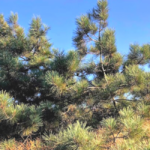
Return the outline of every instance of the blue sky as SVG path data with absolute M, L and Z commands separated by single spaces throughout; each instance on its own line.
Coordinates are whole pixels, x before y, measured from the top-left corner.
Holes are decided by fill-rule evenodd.
M 68 50 L 75 49 L 72 42 L 72 38 L 74 34 L 76 28 L 75 21 L 76 18 L 92 9 L 96 4 L 97 0 L 0 0 L 0 13 L 3 13 L 7 19 L 11 11 L 18 13 L 19 17 L 19 23 L 25 30 L 27 32 L 29 28 L 29 25 L 33 16 L 41 16 L 43 23 L 44 23 L 51 27 L 48 36 L 53 44 L 53 47 L 68 51 Z M 149 18 L 150 10 L 149 8 L 150 4 L 150 0 L 108 0 L 109 4 L 109 17 L 108 24 L 109 22 L 109 27 L 116 30 L 116 45 L 119 52 L 126 55 L 129 51 L 129 45 L 133 43 L 137 43 L 142 44 L 150 42 L 150 16 Z

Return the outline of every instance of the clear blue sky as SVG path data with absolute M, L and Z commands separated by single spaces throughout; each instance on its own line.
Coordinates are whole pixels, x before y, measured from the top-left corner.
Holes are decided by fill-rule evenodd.
M 53 43 L 53 47 L 58 48 L 62 50 L 66 50 L 75 49 L 72 43 L 72 38 L 74 34 L 74 30 L 76 29 L 75 20 L 76 18 L 90 10 L 96 5 L 97 0 L 0 0 L 0 13 L 3 13 L 7 19 L 11 11 L 18 13 L 19 17 L 19 23 L 25 30 L 27 32 L 30 23 L 33 16 L 41 16 L 43 23 L 44 23 L 51 27 L 48 37 L 51 38 L 51 42 Z M 109 27 L 110 27 L 116 30 L 116 43 L 118 51 L 123 54 L 127 54 L 129 51 L 129 45 L 132 43 L 137 43 L 142 44 L 150 42 L 150 16 L 149 18 L 150 10 L 149 8 L 150 4 L 150 0 L 108 0 L 109 4 Z

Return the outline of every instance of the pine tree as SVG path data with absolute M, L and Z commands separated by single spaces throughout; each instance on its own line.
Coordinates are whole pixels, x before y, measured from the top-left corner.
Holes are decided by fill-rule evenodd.
M 12 13 L 7 22 L 6 20 L 5 22 L 3 14 L 2 16 L 1 14 L 0 21 L 1 28 L 0 41 L 1 54 L 0 52 L 1 79 L 0 80 L 1 90 L 5 90 L 9 92 L 18 102 L 39 104 L 41 101 L 45 101 L 51 99 L 51 101 L 56 102 L 56 101 L 61 102 L 62 96 L 63 98 L 63 93 L 70 91 L 70 86 L 74 85 L 76 82 L 74 79 L 74 75 L 78 68 L 80 61 L 76 52 L 71 50 L 68 54 L 63 53 L 56 49 L 52 49 L 51 46 L 52 45 L 49 41 L 46 35 L 49 29 L 50 28 L 43 24 L 40 18 L 33 18 L 30 27 L 29 32 L 25 35 L 23 28 L 19 26 L 17 22 L 18 18 L 17 14 Z
M 107 149 L 120 150 L 133 149 L 137 150 L 142 149 L 142 145 L 146 149 L 150 149 L 149 138 L 150 96 L 150 73 L 144 71 L 143 66 L 148 65 L 150 60 L 150 44 L 145 44 L 141 46 L 137 44 L 130 46 L 129 54 L 125 57 L 118 53 L 115 43 L 115 31 L 108 28 L 108 4 L 107 0 L 99 0 L 96 7 L 90 12 L 82 16 L 76 20 L 77 27 L 73 41 L 76 47 L 76 51 L 70 51 L 67 53 L 52 48 L 52 45 L 48 39 L 47 34 L 49 27 L 43 24 L 40 18 L 33 18 L 31 22 L 29 30 L 26 35 L 23 28 L 18 24 L 18 15 L 13 13 L 6 20 L 3 15 L 0 15 L 0 108 L 0 149 L 49 149 L 62 150 L 66 149 L 91 150 Z M 90 57 L 94 60 L 87 62 L 86 59 Z M 90 74 L 93 79 L 88 79 Z
M 117 51 L 117 49 L 115 43 L 115 31 L 111 29 L 106 28 L 108 23 L 107 21 L 108 17 L 108 4 L 106 0 L 101 0 L 103 1 L 98 1 L 97 6 L 97 7 L 92 10 L 93 11 L 87 14 L 88 15 L 84 15 L 77 19 L 77 29 L 76 34 L 73 40 L 81 59 L 85 58 L 89 54 L 90 56 L 93 55 L 98 58 L 99 58 L 96 62 L 94 61 L 90 62 L 88 66 L 87 67 L 83 69 L 84 68 L 80 69 L 83 70 L 82 76 L 84 76 L 90 74 L 94 75 L 94 78 L 91 84 L 95 86 L 93 87 L 88 87 L 91 89 L 97 89 L 92 92 L 92 93 L 96 91 L 96 96 L 98 100 L 98 102 L 101 100 L 110 100 L 113 102 L 115 109 L 116 107 L 116 103 L 114 99 L 116 95 L 115 92 L 117 91 L 111 87 L 110 88 L 110 83 L 113 79 L 115 75 L 120 78 L 120 82 L 124 82 L 121 80 L 124 80 L 121 74 L 119 74 L 119 70 L 123 62 L 123 57 Z M 118 87 L 116 87 L 117 89 L 118 91 Z
M 46 35 L 49 29 L 50 28 L 43 24 L 40 18 L 33 18 L 31 22 L 29 30 L 27 34 L 24 33 L 24 29 L 18 24 L 18 14 L 11 13 L 10 17 L 8 19 L 4 19 L 4 15 L 0 15 L 0 84 L 0 90 L 3 91 L 8 92 L 11 98 L 2 93 L 2 101 L 0 104 L 1 106 L 2 116 L 1 126 L 2 124 L 1 133 L 2 133 L 4 126 L 9 128 L 8 132 L 0 135 L 1 136 L 10 137 L 16 137 L 20 138 L 23 136 L 31 136 L 32 134 L 37 135 L 41 134 L 47 130 L 51 130 L 56 132 L 62 123 L 62 114 L 67 107 L 72 104 L 77 103 L 78 98 L 84 90 L 88 85 L 86 81 L 82 80 L 78 83 L 74 76 L 79 67 L 80 61 L 78 55 L 75 51 L 69 51 L 67 54 L 56 49 L 51 48 L 52 45 L 49 41 Z M 14 117 L 10 116 L 14 113 Z M 10 123 L 14 119 L 12 124 Z M 11 120 L 9 122 L 6 120 Z M 5 104 L 3 107 L 3 103 Z M 13 130 L 15 130 L 13 134 Z
M 145 73 L 139 66 L 148 64 L 150 57 L 150 45 L 146 44 L 142 46 L 137 45 L 131 45 L 129 55 L 124 59 L 122 55 L 118 52 L 115 43 L 115 31 L 111 29 L 107 28 L 108 23 L 107 18 L 108 20 L 108 4 L 107 0 L 102 0 L 97 2 L 97 6 L 90 12 L 82 16 L 76 20 L 77 28 L 73 40 L 76 47 L 82 63 L 81 64 L 79 69 L 81 78 L 86 78 L 89 83 L 88 91 L 91 95 L 93 103 L 92 102 L 92 107 L 96 108 L 97 107 L 107 107 L 111 108 L 112 103 L 115 110 L 115 115 L 119 111 L 118 109 L 119 103 L 125 103 L 130 99 L 127 97 L 132 97 L 132 101 L 142 99 L 148 97 L 149 93 L 146 89 L 150 86 L 147 83 L 149 73 Z M 85 61 L 89 57 L 91 57 L 97 61 L 92 61 L 84 65 Z M 94 79 L 90 80 L 88 79 L 88 75 L 92 75 Z M 90 97 L 84 102 L 88 105 Z M 100 108 L 97 109 L 100 110 Z

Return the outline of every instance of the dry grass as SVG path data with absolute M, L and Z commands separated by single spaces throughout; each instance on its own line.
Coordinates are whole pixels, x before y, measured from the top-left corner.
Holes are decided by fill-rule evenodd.
M 20 142 L 14 141 L 10 144 L 8 143 L 5 145 L 3 147 L 4 150 L 47 150 L 49 149 L 45 147 L 42 143 L 40 139 L 35 139 L 37 140 L 28 140 L 22 143 Z

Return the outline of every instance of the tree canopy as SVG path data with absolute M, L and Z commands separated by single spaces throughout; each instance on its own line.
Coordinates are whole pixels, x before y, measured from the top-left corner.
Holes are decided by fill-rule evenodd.
M 107 0 L 99 0 L 96 6 L 89 12 L 76 19 L 76 30 L 72 40 L 77 50 L 71 50 L 67 53 L 58 49 L 53 49 L 47 34 L 50 28 L 42 23 L 41 18 L 37 17 L 33 18 L 30 24 L 29 30 L 26 34 L 23 29 L 18 23 L 18 15 L 13 12 L 7 20 L 0 14 L 0 109 L 0 149 L 16 150 L 19 149 L 31 149 L 76 150 L 95 150 L 106 149 L 121 150 L 132 149 L 137 150 L 150 148 L 149 134 L 150 134 L 149 124 L 150 110 L 150 72 L 144 70 L 144 66 L 150 64 L 150 44 L 139 45 L 137 44 L 130 45 L 129 54 L 125 57 L 117 51 L 115 40 L 115 31 L 108 27 L 108 4 Z M 91 61 L 85 61 L 88 57 L 92 58 Z

